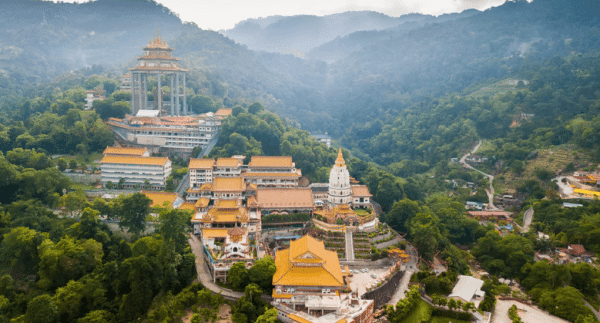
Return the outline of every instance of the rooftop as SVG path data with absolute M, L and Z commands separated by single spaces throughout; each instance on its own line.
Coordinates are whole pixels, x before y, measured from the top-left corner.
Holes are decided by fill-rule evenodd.
M 152 207 L 157 206 L 163 206 L 164 202 L 168 202 L 168 205 L 171 206 L 176 201 L 179 196 L 177 193 L 163 192 L 145 191 L 141 191 L 141 194 L 142 193 L 152 200 L 151 208 Z
M 290 168 L 295 167 L 291 156 L 252 156 L 248 167 L 253 168 L 257 167 L 278 168 Z
M 203 239 L 225 238 L 226 238 L 228 234 L 227 232 L 229 230 L 226 228 L 222 229 L 218 228 L 203 228 L 202 231 L 202 235 Z
M 237 177 L 225 178 L 221 177 L 217 177 L 213 179 L 212 187 L 212 191 L 218 192 L 221 191 L 242 191 L 246 190 L 246 184 L 242 177 Z
M 122 155 L 137 156 L 142 157 L 147 151 L 147 149 L 143 147 L 112 147 L 108 146 L 104 151 L 103 154 L 106 155 Z
M 351 186 L 353 196 L 372 196 L 372 195 L 369 191 L 368 187 L 365 185 L 355 185 Z
M 290 242 L 290 249 L 277 251 L 275 262 L 277 270 L 273 277 L 273 285 L 312 286 L 345 286 L 338 257 L 336 252 L 325 249 L 323 242 L 307 235 L 297 240 Z
M 458 281 L 454 287 L 449 297 L 458 297 L 467 302 L 471 301 L 471 300 L 477 292 L 480 292 L 483 285 L 483 280 L 478 279 L 471 276 L 459 275 L 458 277 Z
M 112 156 L 106 156 L 99 162 L 102 164 L 120 164 L 143 165 L 147 165 L 162 166 L 166 165 L 169 160 L 169 157 L 134 157 Z
M 262 189 L 257 189 L 256 197 L 256 201 L 262 208 L 285 208 L 289 207 L 304 208 L 312 208 L 314 204 L 312 192 L 310 188 L 266 188 Z
M 219 108 L 215 113 L 216 116 L 228 116 L 233 113 L 231 108 Z
M 199 159 L 195 158 L 191 158 L 189 162 L 189 164 L 188 168 L 191 169 L 212 169 L 213 165 L 215 164 L 215 160 L 213 159 L 207 159 L 203 158 Z
M 242 163 L 239 159 L 233 158 L 218 158 L 216 161 L 216 162 L 215 166 L 220 167 L 238 167 L 242 165 Z

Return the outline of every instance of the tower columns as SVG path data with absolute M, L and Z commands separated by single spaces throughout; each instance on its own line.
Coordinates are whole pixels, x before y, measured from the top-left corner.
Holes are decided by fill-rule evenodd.
M 176 98 L 175 96 L 176 104 L 176 115 L 181 115 L 180 111 L 179 92 L 179 73 L 176 73 L 176 83 L 175 88 Z
M 170 104 L 171 116 L 175 115 L 174 114 L 174 74 L 170 74 L 169 76 L 170 82 Z
M 183 75 L 183 107 L 184 115 L 188 115 L 186 100 L 186 77 L 184 72 Z
M 162 95 L 161 82 L 162 76 L 159 72 L 157 75 L 157 99 L 156 106 L 159 111 L 159 115 L 162 108 Z
M 132 114 L 135 115 L 136 113 L 136 107 L 135 103 L 136 95 L 135 76 L 135 74 L 133 71 L 131 74 L 131 106 Z

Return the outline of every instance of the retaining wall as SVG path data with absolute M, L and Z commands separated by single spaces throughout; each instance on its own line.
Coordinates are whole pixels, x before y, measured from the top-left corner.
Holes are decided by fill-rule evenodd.
M 398 271 L 384 284 L 379 287 L 364 294 L 362 298 L 370 299 L 375 301 L 375 307 L 378 308 L 382 306 L 388 302 L 392 297 L 396 291 L 399 285 L 401 280 L 405 273 L 405 271 Z

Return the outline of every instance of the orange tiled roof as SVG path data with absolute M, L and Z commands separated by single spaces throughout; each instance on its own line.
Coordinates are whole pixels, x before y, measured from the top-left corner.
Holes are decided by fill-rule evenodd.
M 202 237 L 205 239 L 212 239 L 216 237 L 221 238 L 226 238 L 228 229 L 227 228 L 223 229 L 217 228 L 203 228 L 202 231 Z
M 199 190 L 204 191 L 211 191 L 213 187 L 212 183 L 207 182 L 207 183 L 202 184 Z
M 287 317 L 296 322 L 301 323 L 312 323 L 311 321 L 303 318 L 297 315 L 293 314 L 287 314 Z
M 248 167 L 252 168 L 257 167 L 266 167 L 273 168 L 271 167 L 285 168 L 289 168 L 293 167 L 293 162 L 291 156 L 252 156 Z
M 177 193 L 163 192 L 141 191 L 141 193 L 142 193 L 152 200 L 152 202 L 151 207 L 158 206 L 163 206 L 164 201 L 165 202 L 169 202 L 168 205 L 170 206 L 177 199 L 178 195 Z
M 215 160 L 213 159 L 207 159 L 203 158 L 199 159 L 195 158 L 191 158 L 189 164 L 188 169 L 212 169 L 213 165 L 215 164 Z
M 195 207 L 199 208 L 203 208 L 207 207 L 210 201 L 210 199 L 208 198 L 200 198 L 196 201 L 195 206 Z
M 232 114 L 232 109 L 230 108 L 219 108 L 215 113 L 216 116 L 228 116 Z
M 372 196 L 372 195 L 369 191 L 368 187 L 365 185 L 355 185 L 351 186 L 353 196 Z
M 263 189 L 257 189 L 256 198 L 257 203 L 263 208 L 285 208 L 289 207 L 300 208 L 311 208 L 314 206 L 314 202 L 311 188 L 288 188 L 284 189 L 280 188 L 265 188 Z
M 570 244 L 568 247 L 570 248 L 569 253 L 575 255 L 580 255 L 584 253 L 586 251 L 583 245 L 579 244 Z
M 217 192 L 222 191 L 244 191 L 246 188 L 246 184 L 243 179 L 244 178 L 238 177 L 234 177 L 228 178 L 218 177 L 214 179 L 212 185 L 212 190 Z
M 275 260 L 276 268 L 276 272 L 273 277 L 273 285 L 304 286 L 344 286 L 343 277 L 336 252 L 325 250 L 323 242 L 311 237 L 307 235 L 290 243 L 290 249 L 282 250 L 278 252 Z M 301 265 L 303 264 L 311 264 L 311 266 Z
M 216 161 L 215 166 L 220 167 L 237 167 L 242 165 L 241 161 L 235 158 L 218 158 Z
M 119 155 L 142 156 L 147 152 L 147 149 L 143 147 L 113 147 L 109 146 L 104 150 L 103 154 L 106 155 Z
M 166 157 L 135 157 L 113 156 L 106 156 L 99 162 L 102 164 L 120 164 L 143 165 L 147 165 L 164 166 L 170 158 Z
M 230 210 L 232 209 L 223 209 L 211 208 L 204 216 L 202 219 L 203 222 L 210 223 L 214 222 L 215 223 L 227 223 L 240 221 L 241 222 L 248 222 L 247 209 L 245 208 L 241 208 Z
M 592 180 L 596 181 L 600 181 L 600 174 L 589 174 L 588 177 Z

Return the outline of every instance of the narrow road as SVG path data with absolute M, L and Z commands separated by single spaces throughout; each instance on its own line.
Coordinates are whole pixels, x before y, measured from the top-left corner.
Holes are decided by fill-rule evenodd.
M 600 319 L 600 313 L 597 311 L 584 299 L 584 302 L 587 307 L 591 309 L 591 310 L 599 321 Z
M 405 265 L 405 273 L 400 282 L 396 290 L 391 298 L 387 304 L 390 305 L 396 305 L 399 300 L 405 298 L 405 291 L 408 290 L 408 285 L 413 274 L 417 269 L 418 257 L 418 253 L 416 249 L 411 244 L 407 244 L 406 253 L 410 256 L 409 260 Z
M 238 292 L 223 288 L 215 284 L 209 271 L 207 262 L 203 254 L 203 248 L 200 241 L 196 236 L 190 235 L 190 239 L 188 241 L 191 247 L 192 251 L 196 257 L 196 268 L 198 275 L 198 280 L 207 288 L 213 292 L 222 294 L 223 296 L 227 296 L 233 298 L 238 299 L 244 295 L 244 293 Z
M 523 224 L 523 232 L 525 233 L 529 231 L 529 228 L 532 222 L 533 216 L 534 216 L 534 212 L 533 208 L 530 207 L 529 209 L 525 211 L 524 215 Z
M 355 260 L 353 244 L 353 239 L 352 232 L 350 231 L 346 231 L 345 236 L 346 261 L 353 261 Z
M 476 169 L 467 163 L 466 162 L 466 158 L 470 155 L 475 154 L 482 144 L 482 140 L 479 140 L 477 144 L 471 152 L 464 155 L 460 160 L 460 164 L 464 167 L 478 172 L 488 178 L 489 185 L 490 185 L 489 189 L 486 189 L 486 194 L 487 192 L 489 202 L 488 203 L 488 210 L 497 210 L 493 203 L 494 191 L 493 185 L 494 175 L 487 174 L 481 171 Z

